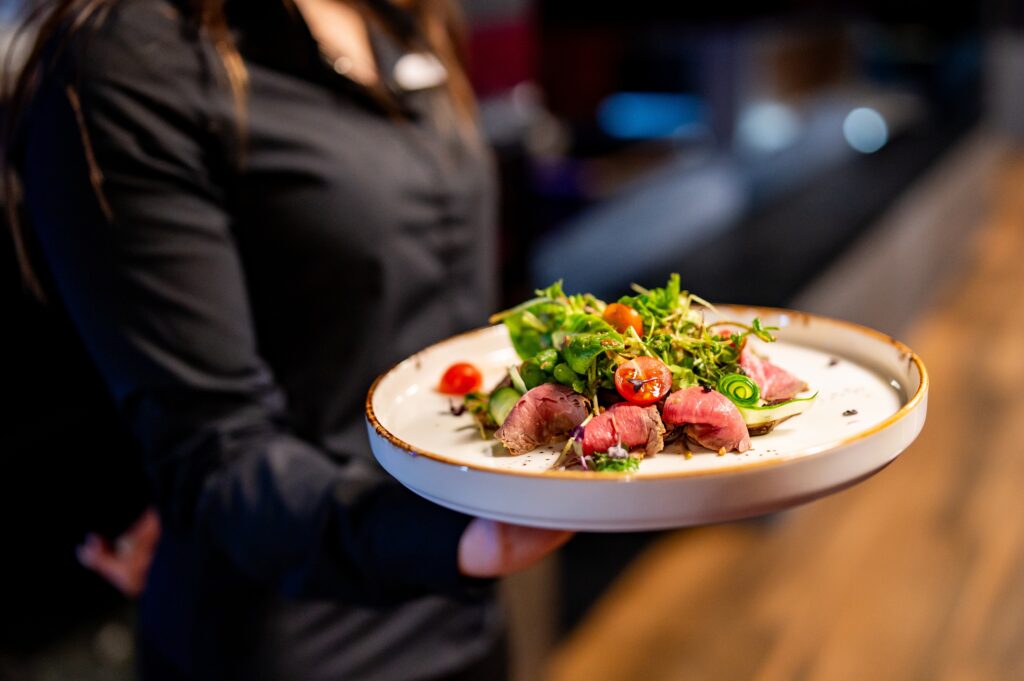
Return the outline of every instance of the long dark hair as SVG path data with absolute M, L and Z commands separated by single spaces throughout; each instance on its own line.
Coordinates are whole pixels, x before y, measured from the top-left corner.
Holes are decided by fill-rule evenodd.
M 66 39 L 93 21 L 102 21 L 104 14 L 120 0 L 52 0 L 42 4 L 30 13 L 21 28 L 39 27 L 23 67 L 15 76 L 11 87 L 0 87 L 0 92 L 9 95 L 0 145 L 3 186 L 11 234 L 24 285 L 40 301 L 45 301 L 45 292 L 31 259 L 23 225 L 18 216 L 18 179 L 10 156 L 17 143 L 18 120 L 29 104 L 45 71 L 44 55 L 54 39 Z M 457 115 L 466 126 L 471 126 L 475 113 L 475 99 L 463 66 L 464 47 L 462 19 L 452 0 L 395 0 L 395 4 L 411 14 L 419 34 L 446 68 L 449 76 L 445 87 Z M 231 36 L 225 11 L 225 0 L 188 0 L 188 17 L 200 34 L 213 45 L 235 104 L 237 129 L 243 138 L 246 124 L 248 77 L 244 62 Z M 101 191 L 102 174 L 91 157 L 87 138 L 83 138 L 94 187 L 102 206 L 107 205 Z M 292 0 L 280 0 L 294 10 Z M 74 107 L 76 94 L 69 92 Z

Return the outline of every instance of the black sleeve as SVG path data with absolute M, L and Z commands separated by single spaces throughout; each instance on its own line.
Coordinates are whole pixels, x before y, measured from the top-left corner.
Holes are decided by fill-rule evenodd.
M 93 36 L 87 57 L 67 55 L 43 83 L 27 126 L 22 164 L 26 203 L 56 288 L 122 411 L 143 445 L 164 526 L 226 556 L 245 574 L 288 595 L 334 597 L 360 603 L 386 603 L 428 592 L 458 592 L 465 584 L 457 571 L 457 544 L 469 518 L 426 502 L 366 465 L 340 463 L 289 431 L 286 397 L 258 352 L 239 255 L 213 162 L 231 121 L 218 124 L 209 117 L 208 88 L 199 87 L 199 59 L 190 66 L 180 50 L 162 50 L 158 40 L 139 48 L 140 37 Z

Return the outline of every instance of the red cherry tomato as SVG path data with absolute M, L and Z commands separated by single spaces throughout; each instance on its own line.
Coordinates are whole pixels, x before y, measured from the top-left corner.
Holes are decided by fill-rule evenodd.
M 736 335 L 731 329 L 723 329 L 716 334 L 723 342 L 727 342 Z M 746 342 L 746 336 L 743 336 L 741 344 L 737 349 L 742 350 Z M 732 339 L 731 344 L 736 348 L 736 341 Z
M 672 386 L 672 377 L 671 372 L 665 364 L 656 358 L 644 356 L 639 356 L 620 365 L 614 376 L 616 388 L 620 395 L 630 403 L 643 406 L 655 403 L 668 394 Z
M 460 362 L 452 365 L 444 372 L 438 387 L 439 392 L 454 395 L 464 395 L 479 389 L 482 384 L 482 373 L 470 363 Z
M 639 337 L 643 337 L 643 321 L 641 315 L 634 309 L 626 305 L 618 303 L 610 303 L 605 309 L 602 319 L 610 324 L 618 333 L 625 333 L 628 327 L 632 327 L 636 332 Z

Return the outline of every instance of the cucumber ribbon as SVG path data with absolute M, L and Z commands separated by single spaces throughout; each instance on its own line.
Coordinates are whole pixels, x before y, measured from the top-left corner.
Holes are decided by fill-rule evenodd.
M 760 399 L 760 391 L 758 385 L 751 379 L 743 374 L 732 373 L 721 376 L 717 384 L 718 391 L 727 397 L 739 407 L 756 407 Z
M 760 405 L 760 390 L 755 382 L 744 374 L 735 373 L 723 375 L 718 381 L 717 389 L 735 404 L 747 426 L 757 426 L 780 421 L 801 414 L 808 410 L 815 400 L 818 393 L 802 398 L 796 398 L 772 405 Z

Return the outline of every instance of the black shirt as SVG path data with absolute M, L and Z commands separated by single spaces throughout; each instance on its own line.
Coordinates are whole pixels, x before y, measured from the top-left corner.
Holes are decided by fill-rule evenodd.
M 427 503 L 387 478 L 370 455 L 363 418 L 364 393 L 375 374 L 424 345 L 482 322 L 493 306 L 492 191 L 487 155 L 456 127 L 447 99 L 437 90 L 395 94 L 389 104 L 333 71 L 324 60 L 301 17 L 278 0 L 231 2 L 228 15 L 248 72 L 246 113 L 239 115 L 214 48 L 197 34 L 178 6 L 165 0 L 120 0 L 109 14 L 54 48 L 55 60 L 25 121 L 21 160 L 27 207 L 56 290 L 144 450 L 164 528 L 141 613 L 143 652 L 200 678 L 345 679 L 425 679 L 459 668 L 489 650 L 500 626 L 489 592 L 458 577 L 456 545 L 469 518 Z M 374 30 L 373 43 L 384 75 L 403 50 L 386 31 Z

